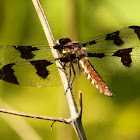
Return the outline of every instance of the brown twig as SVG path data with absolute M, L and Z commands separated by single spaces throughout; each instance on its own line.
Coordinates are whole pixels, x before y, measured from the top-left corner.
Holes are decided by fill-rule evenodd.
M 26 117 L 33 118 L 37 119 L 48 120 L 56 122 L 57 120 L 57 122 L 61 122 L 69 124 L 71 123 L 71 120 L 70 119 L 66 119 L 59 117 L 61 118 L 54 117 L 44 116 L 40 115 L 30 114 L 22 112 L 15 111 L 6 109 L 0 109 L 0 112 L 14 115 Z
M 75 130 L 75 131 L 77 135 L 80 140 L 86 140 L 86 138 L 82 124 L 80 117 L 79 119 L 79 114 L 75 100 L 73 93 L 72 88 L 69 88 L 68 90 L 68 84 L 69 86 L 68 79 L 66 73 L 59 69 L 58 69 L 60 74 L 65 91 L 67 90 L 67 91 L 66 95 L 70 111 L 71 115 L 70 119 L 65 119 L 61 118 L 51 117 L 39 115 L 30 114 L 16 111 L 4 109 L 0 109 L 0 112 L 15 115 L 26 117 L 35 118 L 37 119 L 50 120 L 54 122 L 61 122 L 69 124 L 71 124 Z M 48 22 L 42 7 L 39 1 L 40 0 L 32 0 L 32 1 L 37 12 L 39 18 L 42 25 L 47 39 L 50 46 L 54 46 L 55 42 L 55 40 L 54 38 Z M 59 58 L 59 55 L 57 51 L 51 47 L 52 55 L 53 53 L 54 58 Z M 57 62 L 60 60 L 56 60 L 58 61 L 55 61 L 57 67 L 62 69 L 62 66 L 60 62 Z M 82 104 L 80 104 L 81 108 L 80 115 L 82 114 Z
M 72 121 L 71 124 L 75 130 L 75 132 L 76 132 L 79 139 L 82 140 L 86 140 L 86 136 L 82 125 L 81 119 L 79 118 L 79 114 L 76 103 L 73 93 L 72 88 L 67 89 L 69 84 L 68 81 L 68 79 L 66 73 L 59 69 L 58 68 L 60 75 L 65 91 L 67 90 L 66 97 L 67 97 L 67 99 L 70 111 Z M 52 33 L 48 22 L 42 7 L 39 1 L 40 0 L 32 0 L 33 3 L 36 10 L 41 23 L 45 33 L 47 39 L 50 46 L 53 46 L 55 44 L 53 35 Z M 58 53 L 55 49 L 51 48 L 52 53 L 54 57 L 55 58 L 59 58 L 59 54 Z M 56 62 L 56 66 L 62 68 L 63 70 L 63 68 L 60 62 L 56 61 L 54 62 Z

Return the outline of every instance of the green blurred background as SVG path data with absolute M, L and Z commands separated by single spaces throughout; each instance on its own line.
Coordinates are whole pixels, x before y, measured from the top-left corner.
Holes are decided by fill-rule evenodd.
M 81 90 L 83 94 L 83 124 L 88 140 L 139 140 L 140 138 L 140 72 L 139 74 L 126 77 L 114 77 L 103 75 L 101 75 L 115 94 L 115 98 L 109 98 L 98 93 L 98 92 L 84 76 L 77 78 L 74 84 L 74 91 L 77 103 L 78 103 L 78 90 Z M 85 41 L 94 36 L 110 33 L 119 29 L 132 25 L 140 25 L 140 1 L 138 0 L 58 0 L 40 0 L 47 16 L 55 38 L 56 39 L 63 37 L 69 37 L 73 40 Z M 70 117 L 69 110 L 66 98 L 64 95 L 64 91 L 62 86 L 52 87 L 46 88 L 26 87 L 15 85 L 0 81 L 0 108 L 12 109 L 23 112 L 42 115 L 68 118 Z M 0 0 L 0 45 L 19 45 L 48 44 L 36 13 L 31 0 Z M 22 139 L 27 140 L 35 139 L 33 140 L 53 140 L 51 139 L 60 140 L 66 139 L 69 140 L 76 140 L 77 137 L 73 129 L 70 125 L 59 123 L 55 123 L 53 126 L 54 131 L 51 131 L 51 126 L 52 122 L 41 120 L 20 117 L 0 113 L 0 140 L 18 140 Z

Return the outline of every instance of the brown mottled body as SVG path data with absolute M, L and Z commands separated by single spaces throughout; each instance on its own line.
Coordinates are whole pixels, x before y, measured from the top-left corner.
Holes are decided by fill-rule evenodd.
M 79 67 L 81 71 L 87 78 L 99 91 L 101 93 L 108 96 L 113 97 L 113 94 L 110 90 L 106 84 L 102 79 L 94 68 L 91 64 L 88 59 L 84 58 L 82 58 L 79 62 Z
M 89 80 L 99 91 L 101 93 L 108 96 L 113 97 L 113 93 L 110 90 L 106 84 L 99 75 L 94 68 L 87 58 L 88 56 L 91 57 L 96 57 L 101 58 L 106 56 L 102 53 L 87 53 L 87 52 L 83 46 L 84 45 L 79 42 L 73 42 L 68 38 L 63 38 L 59 40 L 58 40 L 55 46 L 55 49 L 57 49 L 61 55 L 61 57 L 59 58 L 61 62 L 67 63 L 71 63 L 71 66 L 73 65 L 73 62 L 79 63 L 78 64 L 81 71 Z M 93 42 L 89 42 L 90 45 Z M 70 67 L 71 70 L 72 67 Z M 93 43 L 95 43 L 94 41 Z

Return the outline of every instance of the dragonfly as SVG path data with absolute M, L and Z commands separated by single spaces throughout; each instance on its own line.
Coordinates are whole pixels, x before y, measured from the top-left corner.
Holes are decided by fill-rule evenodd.
M 61 84 L 61 79 L 59 75 L 58 69 L 56 66 L 55 61 L 59 61 L 63 64 L 63 68 L 73 72 L 74 76 L 78 75 L 78 70 L 85 75 L 90 82 L 97 88 L 99 92 L 112 98 L 114 94 L 112 92 L 104 81 L 99 74 L 100 73 L 112 75 L 114 74 L 116 75 L 120 73 L 127 74 L 131 74 L 137 72 L 140 68 L 140 26 L 130 26 L 125 28 L 124 28 L 109 34 L 97 36 L 84 42 L 72 41 L 68 38 L 62 38 L 57 40 L 53 48 L 57 50 L 60 56 L 59 58 L 53 58 L 49 46 L 45 45 L 15 46 L 10 46 L 6 45 L 0 46 L 0 79 L 10 83 L 26 86 L 31 86 L 42 87 L 53 86 Z

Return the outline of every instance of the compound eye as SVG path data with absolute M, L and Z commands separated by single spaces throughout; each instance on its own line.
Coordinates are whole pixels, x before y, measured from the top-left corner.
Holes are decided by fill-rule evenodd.
M 56 44 L 59 45 L 63 46 L 72 41 L 68 38 L 62 38 L 57 40 L 56 39 Z

